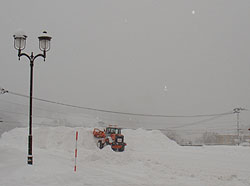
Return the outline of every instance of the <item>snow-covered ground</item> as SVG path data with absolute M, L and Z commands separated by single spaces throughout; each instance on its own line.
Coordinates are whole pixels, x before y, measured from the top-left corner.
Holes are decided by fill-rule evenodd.
M 30 166 L 26 164 L 27 149 L 27 128 L 16 128 L 3 134 L 0 140 L 0 186 L 42 186 L 46 185 L 53 186 L 81 186 L 86 185 L 92 186 L 109 185 L 113 186 L 122 185 L 140 185 L 149 186 L 153 185 L 188 186 L 243 186 L 250 185 L 250 147 L 224 146 L 182 147 L 170 140 L 159 131 L 155 130 L 151 131 L 140 129 L 135 130 L 129 129 L 124 130 L 125 141 L 128 145 L 123 153 L 113 152 L 108 146 L 101 150 L 96 147 L 96 141 L 92 135 L 92 128 L 49 127 L 38 127 L 33 129 L 33 136 L 34 140 L 33 145 L 34 165 Z M 75 130 L 79 130 L 77 172 L 73 171 L 74 166 Z

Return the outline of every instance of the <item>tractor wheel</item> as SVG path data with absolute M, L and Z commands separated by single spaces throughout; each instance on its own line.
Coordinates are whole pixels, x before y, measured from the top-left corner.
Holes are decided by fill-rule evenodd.
M 112 150 L 116 152 L 119 150 L 117 148 L 113 148 L 113 147 L 115 144 L 116 143 L 112 143 L 111 146 Z
M 104 146 L 102 142 L 102 140 L 99 140 L 97 144 L 98 148 L 102 149 Z
M 117 152 L 119 150 L 117 148 L 113 148 L 111 147 L 113 151 Z
M 119 149 L 118 150 L 119 152 L 123 152 L 125 148 L 124 146 Z

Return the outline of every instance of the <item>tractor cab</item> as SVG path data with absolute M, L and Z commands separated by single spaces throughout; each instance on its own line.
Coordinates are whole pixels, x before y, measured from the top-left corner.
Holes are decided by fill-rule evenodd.
M 106 135 L 110 136 L 112 134 L 117 134 L 115 135 L 120 134 L 121 134 L 121 128 L 113 127 L 107 127 L 105 132 L 106 134 Z

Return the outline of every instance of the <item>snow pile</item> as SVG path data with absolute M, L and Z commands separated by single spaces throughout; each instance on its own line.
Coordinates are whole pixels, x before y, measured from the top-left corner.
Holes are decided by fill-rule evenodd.
M 11 131 L 4 133 L 0 139 L 0 185 L 7 186 L 17 186 L 21 185 L 32 186 L 52 185 L 54 186 L 107 185 L 113 186 L 120 185 L 142 185 L 146 186 L 157 185 L 206 186 L 233 186 L 250 185 L 250 163 L 249 159 L 250 151 L 249 147 L 218 146 L 216 147 L 181 147 L 157 130 L 149 131 L 141 129 L 134 130 L 130 129 L 122 130 L 127 144 L 125 152 L 115 152 L 108 146 L 101 150 L 97 148 L 95 139 L 92 134 L 93 128 L 48 127 L 35 127 L 33 131 L 33 145 L 34 165 L 29 167 L 26 163 L 27 149 L 27 128 L 17 128 Z M 77 172 L 73 172 L 74 162 L 75 136 L 75 131 L 79 131 L 77 168 Z
M 91 129 L 85 129 L 81 128 L 75 129 L 77 128 L 63 127 L 41 127 L 39 128 L 35 128 L 34 133 L 34 144 L 38 147 L 44 149 L 57 150 L 61 150 L 67 152 L 72 152 L 72 148 L 73 150 L 75 146 L 75 133 L 77 129 L 78 133 L 79 131 L 80 137 L 78 141 L 78 146 L 85 149 L 94 149 L 95 147 L 95 141 L 94 141 Z
M 0 144 L 5 146 L 15 148 L 19 148 L 25 146 L 27 144 L 27 140 L 28 130 L 25 128 L 16 128 L 8 132 L 3 133 L 0 139 Z
M 127 150 L 138 151 L 152 151 L 152 150 L 156 151 L 160 151 L 163 149 L 173 148 L 177 148 L 178 146 L 175 142 L 171 140 L 158 130 L 147 131 L 143 129 L 132 130 L 128 129 L 126 130 L 124 130 L 123 133 L 125 136 L 125 140 L 128 145 Z

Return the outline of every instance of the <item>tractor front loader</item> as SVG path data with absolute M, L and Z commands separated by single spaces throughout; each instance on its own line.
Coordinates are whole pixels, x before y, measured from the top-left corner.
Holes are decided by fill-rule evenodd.
M 97 147 L 101 149 L 105 146 L 107 145 L 111 145 L 112 150 L 116 151 L 121 152 L 125 150 L 125 146 L 127 145 L 124 141 L 124 137 L 121 133 L 121 128 L 120 128 L 113 126 L 108 126 L 110 127 L 106 127 L 106 130 L 105 128 L 103 132 L 102 130 L 95 128 L 93 131 L 93 133 L 94 137 L 99 138 L 99 139 L 97 143 Z

